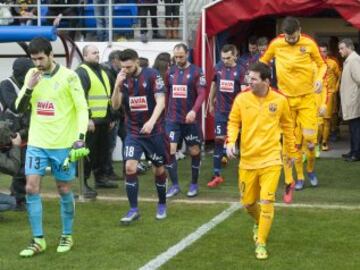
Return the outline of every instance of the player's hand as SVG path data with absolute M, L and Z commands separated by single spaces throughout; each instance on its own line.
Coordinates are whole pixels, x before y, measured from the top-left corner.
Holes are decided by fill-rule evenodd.
M 119 90 L 122 84 L 125 81 L 126 77 L 126 73 L 124 69 L 121 69 L 117 76 L 115 84 L 115 89 L 118 89 Z
M 185 123 L 189 124 L 194 122 L 196 118 L 196 112 L 192 110 L 188 112 L 186 116 Z
M 324 117 L 327 109 L 326 106 L 327 105 L 322 105 L 319 110 L 319 115 L 320 117 Z
M 95 126 L 94 121 L 90 119 L 88 123 L 88 130 L 87 128 L 88 131 L 93 133 L 94 131 L 95 133 Z
M 154 122 L 153 124 L 150 120 L 145 123 L 140 131 L 141 134 L 150 134 L 152 131 L 154 126 Z
M 13 146 L 20 146 L 22 141 L 21 137 L 19 133 L 16 133 L 14 138 L 13 136 L 11 139 L 11 141 Z
M 31 73 L 30 78 L 28 82 L 27 88 L 32 90 L 38 83 L 41 79 L 42 75 L 42 71 L 38 70 L 37 71 L 33 70 L 32 75 Z
M 90 152 L 88 148 L 85 147 L 85 142 L 82 140 L 77 140 L 79 141 L 75 141 L 69 153 L 69 160 L 70 162 L 74 162 L 78 160 L 83 157 L 87 156 L 89 153 Z
M 316 81 L 315 84 L 315 93 L 320 94 L 322 90 L 322 82 L 320 81 Z
M 230 145 L 226 145 L 226 152 L 227 156 L 231 159 L 235 159 L 236 157 L 236 149 L 235 144 L 228 144 Z

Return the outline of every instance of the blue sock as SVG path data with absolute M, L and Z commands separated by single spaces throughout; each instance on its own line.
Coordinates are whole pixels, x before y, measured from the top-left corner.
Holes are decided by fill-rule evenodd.
M 158 176 L 155 176 L 155 183 L 158 195 L 159 200 L 159 204 L 166 204 L 166 180 L 167 176 L 165 172 L 164 173 Z
M 193 184 L 197 184 L 199 175 L 201 159 L 200 156 L 200 154 L 199 154 L 195 156 L 192 156 L 191 162 L 192 172 L 192 179 L 191 183 Z
M 130 174 L 126 174 L 126 180 L 125 184 L 126 186 L 126 190 L 129 202 L 131 208 L 137 208 L 138 204 L 138 178 L 136 172 L 135 174 L 128 175 Z
M 213 159 L 214 175 L 216 176 L 220 176 L 221 168 L 221 161 L 223 154 L 223 150 L 224 140 L 220 139 L 215 139 L 215 146 Z
M 28 216 L 31 227 L 33 237 L 41 237 L 43 236 L 42 217 L 42 203 L 41 198 L 39 194 L 27 194 L 26 197 L 27 208 Z
M 168 171 L 169 177 L 173 185 L 177 185 L 179 184 L 178 181 L 177 167 L 178 167 L 177 161 L 175 155 L 170 155 L 170 158 L 169 163 L 166 167 Z
M 61 207 L 61 217 L 63 229 L 63 235 L 71 235 L 72 233 L 73 222 L 74 218 L 75 206 L 74 197 L 72 192 L 68 192 L 68 193 L 61 194 L 61 201 L 60 199 Z

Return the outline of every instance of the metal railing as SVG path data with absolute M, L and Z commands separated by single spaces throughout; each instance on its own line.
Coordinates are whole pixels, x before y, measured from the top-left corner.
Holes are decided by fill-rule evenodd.
M 55 19 L 61 20 L 58 26 L 59 31 L 88 33 L 106 31 L 107 42 L 112 42 L 114 38 L 114 34 L 124 34 L 128 37 L 135 38 L 139 32 L 152 30 L 159 31 L 174 30 L 182 32 L 182 40 L 186 41 L 188 38 L 188 4 L 189 0 L 184 0 L 179 3 L 169 4 L 162 2 L 155 4 L 147 4 L 129 3 L 134 1 L 127 3 L 117 3 L 117 1 L 109 1 L 105 4 L 96 4 L 89 0 L 88 3 L 74 4 L 50 4 L 38 2 L 37 4 L 26 5 L 26 8 L 34 14 L 30 16 L 16 14 L 24 5 L 10 3 L 5 5 L 1 5 L 0 10 L 7 7 L 12 13 L 12 18 L 3 16 L 0 11 L 0 21 L 4 26 L 7 20 L 12 20 L 11 25 L 51 25 Z M 49 8 L 74 8 L 72 15 L 63 15 L 59 19 L 59 14 L 55 15 L 48 15 Z M 139 10 L 146 7 L 156 7 L 157 14 L 153 16 L 151 15 L 139 15 Z M 178 7 L 179 11 L 179 15 L 166 16 L 165 11 L 165 7 Z M 178 26 L 165 26 L 165 19 L 177 19 L 179 22 Z M 158 20 L 158 28 L 149 27 L 149 22 L 155 18 Z M 97 8 L 103 8 L 103 14 L 99 15 L 95 15 Z M 146 19 L 146 27 L 141 27 L 140 24 L 141 19 Z M 99 26 L 101 18 L 105 22 L 106 26 Z M 149 10 L 145 12 L 148 14 Z

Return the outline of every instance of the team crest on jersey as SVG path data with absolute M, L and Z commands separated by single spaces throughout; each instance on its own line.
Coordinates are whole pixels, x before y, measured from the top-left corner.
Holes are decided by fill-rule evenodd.
M 302 53 L 306 53 L 306 47 L 302 47 L 304 46 L 300 47 L 300 52 Z
M 273 113 L 277 111 L 277 104 L 275 103 L 270 103 L 269 106 L 269 111 Z
M 188 85 L 173 85 L 172 88 L 172 94 L 173 98 L 182 98 L 186 99 L 188 95 L 187 86 Z
M 232 80 L 220 80 L 220 85 L 219 89 L 221 93 L 222 92 L 233 93 L 234 91 L 234 81 Z
M 200 78 L 200 86 L 204 86 L 202 87 L 206 86 L 206 80 L 204 75 L 201 75 Z
M 146 88 L 147 87 L 147 83 L 145 82 L 143 82 L 142 86 L 143 84 L 143 88 Z
M 54 116 L 55 114 L 55 106 L 53 102 L 49 101 L 38 101 L 36 105 L 36 109 L 37 115 L 46 116 Z
M 129 97 L 129 103 L 130 111 L 134 112 L 139 111 L 148 111 L 148 105 L 146 96 L 132 96 L 134 97 Z

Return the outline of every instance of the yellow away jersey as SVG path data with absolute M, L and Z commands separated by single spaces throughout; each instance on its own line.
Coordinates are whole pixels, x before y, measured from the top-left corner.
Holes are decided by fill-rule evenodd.
M 339 89 L 340 76 L 341 74 L 340 68 L 337 62 L 329 57 L 325 59 L 328 67 L 326 75 L 326 83 L 328 92 L 333 93 L 337 92 Z
M 282 128 L 285 139 L 285 145 L 286 151 L 290 157 L 294 157 L 296 153 L 294 131 L 294 123 L 291 117 L 288 103 L 286 97 L 270 88 L 266 97 L 262 98 L 257 97 L 250 91 L 246 91 L 239 94 L 235 99 L 229 116 L 228 125 L 228 137 L 227 144 L 235 144 L 241 127 L 241 146 L 240 144 L 241 154 L 240 167 L 243 169 L 257 169 L 282 164 L 281 152 L 282 148 L 280 141 L 280 133 Z
M 285 95 L 295 97 L 315 92 L 314 91 L 313 68 L 312 64 L 314 61 L 318 68 L 318 73 L 315 80 L 323 81 L 327 67 L 325 62 L 320 54 L 317 44 L 309 37 L 305 35 L 301 34 L 299 40 L 294 46 L 287 43 L 283 34 L 280 34 L 277 38 L 273 39 L 265 53 L 260 59 L 260 61 L 269 64 L 272 59 L 275 58 L 276 71 L 277 75 L 278 86 Z

